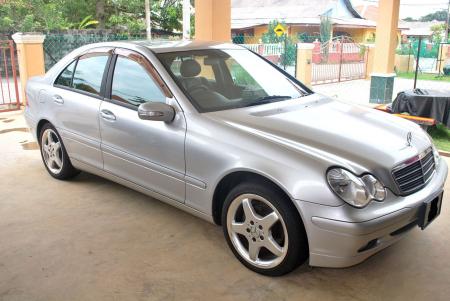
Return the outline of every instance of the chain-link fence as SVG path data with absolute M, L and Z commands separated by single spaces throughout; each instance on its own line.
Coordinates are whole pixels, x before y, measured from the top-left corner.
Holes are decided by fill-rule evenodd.
M 92 43 L 113 41 L 134 40 L 139 40 L 146 39 L 146 32 L 134 33 L 126 33 L 108 31 L 78 30 L 79 31 L 57 32 L 46 33 L 44 44 L 45 66 L 46 70 L 50 69 L 53 65 L 71 51 L 81 46 Z M 159 39 L 179 39 L 181 36 L 165 34 L 157 34 L 152 38 Z
M 401 83 L 405 83 L 404 88 L 414 88 L 438 90 L 450 90 L 450 60 L 449 43 L 442 43 L 439 41 L 433 41 L 427 37 L 412 37 L 398 46 L 396 54 L 395 70 L 399 79 L 396 86 L 400 86 Z M 417 76 L 417 81 L 414 86 L 414 81 Z
M 445 42 L 447 43 L 441 43 L 438 52 L 438 56 L 437 67 L 439 75 L 441 76 L 450 78 L 450 42 Z
M 413 59 L 415 62 L 419 56 L 419 72 L 424 73 L 433 73 L 438 72 L 439 59 L 439 55 L 441 46 L 441 42 L 432 42 L 428 39 L 424 39 L 419 43 L 419 38 L 411 38 L 405 43 L 401 43 L 398 48 L 396 52 L 398 55 L 409 56 L 410 60 Z M 415 67 L 411 64 L 406 72 L 413 72 Z

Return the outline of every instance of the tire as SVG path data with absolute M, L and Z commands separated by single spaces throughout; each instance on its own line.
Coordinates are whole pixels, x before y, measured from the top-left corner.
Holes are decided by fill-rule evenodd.
M 296 208 L 280 189 L 266 183 L 256 182 L 246 182 L 238 185 L 231 190 L 225 199 L 222 212 L 222 225 L 225 237 L 229 246 L 237 258 L 249 269 L 260 274 L 271 276 L 280 276 L 290 272 L 306 261 L 309 255 L 307 237 L 303 224 Z
M 39 142 L 41 154 L 42 159 L 45 167 L 50 175 L 55 178 L 61 180 L 66 180 L 74 177 L 81 172 L 73 167 L 71 163 L 61 138 L 55 127 L 49 123 L 45 123 L 41 129 L 39 136 Z

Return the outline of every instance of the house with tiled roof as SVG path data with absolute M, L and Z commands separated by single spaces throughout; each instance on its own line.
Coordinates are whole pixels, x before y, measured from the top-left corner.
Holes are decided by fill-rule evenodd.
M 268 24 L 275 19 L 286 24 L 288 34 L 292 37 L 308 37 L 309 42 L 316 37 L 320 37 L 320 28 L 321 16 L 328 16 L 332 24 L 332 30 L 333 36 L 339 36 L 343 35 L 351 37 L 356 42 L 369 42 L 374 40 L 376 27 L 376 21 L 364 18 L 352 5 L 351 0 L 232 0 L 231 19 L 232 36 L 250 36 L 259 37 L 268 30 Z

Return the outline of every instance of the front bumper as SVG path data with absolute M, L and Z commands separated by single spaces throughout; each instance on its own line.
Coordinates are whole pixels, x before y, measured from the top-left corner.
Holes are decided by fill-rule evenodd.
M 417 225 L 419 210 L 424 201 L 436 198 L 442 193 L 447 176 L 448 168 L 442 157 L 432 180 L 420 191 L 405 197 L 399 197 L 390 192 L 384 202 L 371 202 L 366 208 L 358 209 L 345 205 L 335 207 L 322 205 L 296 199 L 295 203 L 301 214 L 308 237 L 310 256 L 309 262 L 311 266 L 334 267 L 347 267 L 357 264 L 400 239 L 406 232 Z

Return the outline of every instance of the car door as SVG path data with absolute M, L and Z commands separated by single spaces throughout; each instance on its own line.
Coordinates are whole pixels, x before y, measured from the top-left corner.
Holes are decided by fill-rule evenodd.
M 101 147 L 104 161 L 104 170 L 117 176 L 180 202 L 184 202 L 185 196 L 185 167 L 184 146 L 186 130 L 186 125 L 183 113 L 175 100 L 167 89 L 161 88 L 164 84 L 156 71 L 148 60 L 139 53 L 124 49 L 116 49 L 108 77 L 106 97 L 100 108 Z M 175 119 L 170 123 L 159 121 L 141 120 L 138 116 L 137 110 L 139 105 L 149 101 L 158 102 L 164 102 L 173 106 L 176 112 Z
M 57 128 L 62 138 L 67 151 L 72 160 L 78 160 L 82 162 L 99 168 L 103 168 L 103 162 L 100 147 L 99 108 L 103 98 L 104 82 L 106 82 L 106 70 L 112 55 L 112 48 L 98 48 L 90 50 L 77 58 L 64 69 L 55 81 L 54 86 L 51 91 L 49 97 L 53 115 L 52 120 Z

